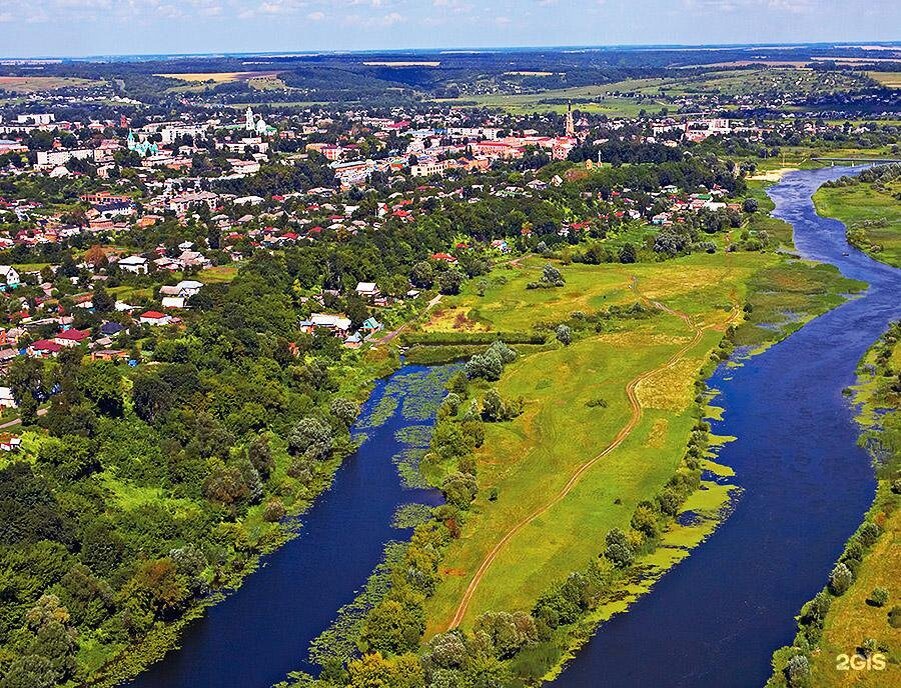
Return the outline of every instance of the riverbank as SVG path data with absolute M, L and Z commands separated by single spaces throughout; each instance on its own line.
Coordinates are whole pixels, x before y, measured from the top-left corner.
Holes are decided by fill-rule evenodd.
M 856 533 L 847 543 L 824 588 L 803 607 L 798 618 L 798 632 L 792 645 L 775 651 L 773 659 L 774 672 L 767 684 L 768 688 L 793 688 L 810 685 L 819 688 L 837 688 L 845 686 L 892 686 L 901 684 L 901 565 L 901 381 L 901 323 L 896 323 L 867 353 L 860 364 L 858 383 L 850 392 L 860 409 L 857 419 L 861 429 L 861 442 L 870 452 L 878 479 L 875 498 Z
M 821 187 L 814 196 L 814 202 L 819 213 L 824 216 L 836 218 L 844 223 L 849 243 L 875 259 L 896 267 L 901 267 L 901 174 L 891 171 L 901 169 L 901 165 L 892 165 L 874 169 L 859 179 L 850 177 L 843 183 Z M 872 176 L 876 180 L 868 181 Z
M 205 618 L 215 606 L 239 590 L 251 574 L 257 573 L 266 558 L 302 534 L 302 518 L 332 486 L 335 475 L 354 447 L 347 447 L 333 458 L 319 463 L 302 490 L 292 499 L 283 498 L 284 518 L 271 523 L 264 518 L 262 507 L 249 510 L 246 518 L 237 520 L 230 526 L 236 534 L 240 533 L 243 544 L 240 565 L 224 565 L 218 572 L 217 586 L 209 595 L 200 599 L 174 621 L 155 623 L 138 645 L 121 648 L 118 655 L 108 659 L 109 652 L 99 638 L 83 636 L 80 640 L 79 663 L 97 666 L 83 683 L 98 688 L 112 688 L 136 677 L 180 647 L 184 635 Z M 373 351 L 365 354 L 353 354 L 356 363 L 344 366 L 339 391 L 343 397 L 362 403 L 368 398 L 378 380 L 397 370 L 399 363 L 397 356 L 387 351 Z M 275 456 L 273 475 L 286 479 L 287 455 L 283 440 L 274 435 L 270 438 Z M 126 490 L 125 486 L 110 480 L 109 486 L 114 492 Z

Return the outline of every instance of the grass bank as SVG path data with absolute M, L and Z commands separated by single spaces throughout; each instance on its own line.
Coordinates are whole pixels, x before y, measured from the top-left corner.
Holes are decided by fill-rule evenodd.
M 813 197 L 819 215 L 839 219 L 846 225 L 849 242 L 875 259 L 901 268 L 901 179 L 895 179 L 884 184 L 860 182 L 846 186 L 821 188 Z

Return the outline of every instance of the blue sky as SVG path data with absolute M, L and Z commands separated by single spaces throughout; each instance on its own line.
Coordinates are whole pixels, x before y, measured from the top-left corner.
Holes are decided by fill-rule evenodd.
M 901 40 L 901 0 L 0 0 L 0 57 L 118 54 L 339 50 L 556 45 L 763 43 L 771 42 Z

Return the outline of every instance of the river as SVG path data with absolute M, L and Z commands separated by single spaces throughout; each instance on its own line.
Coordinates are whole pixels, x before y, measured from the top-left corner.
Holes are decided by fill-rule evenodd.
M 311 641 L 330 626 L 339 608 L 353 600 L 381 559 L 386 542 L 408 538 L 410 531 L 392 527 L 393 517 L 399 505 L 416 502 L 437 505 L 442 499 L 436 491 L 404 488 L 394 464 L 397 458 L 418 447 L 429 432 L 408 432 L 410 428 L 431 429 L 448 378 L 455 366 L 430 367 L 406 366 L 389 378 L 378 380 L 353 433 L 364 442 L 356 453 L 345 460 L 335 475 L 331 489 L 318 498 L 312 509 L 300 521 L 300 535 L 263 560 L 260 569 L 246 578 L 242 586 L 206 612 L 205 616 L 187 627 L 179 650 L 173 651 L 129 684 L 133 688 L 268 688 L 294 670 L 314 670 L 305 660 Z
M 878 262 L 846 244 L 843 223 L 817 216 L 810 196 L 824 182 L 852 172 L 846 167 L 791 173 L 768 191 L 777 206 L 773 214 L 793 225 L 798 252 L 804 257 L 837 265 L 844 275 L 870 283 L 867 292 L 805 325 L 800 331 L 736 368 L 721 367 L 708 384 L 721 392 L 716 404 L 725 408 L 724 419 L 712 423 L 714 433 L 739 438 L 722 448 L 718 461 L 733 468 L 742 491 L 731 515 L 714 534 L 626 612 L 605 623 L 554 683 L 555 688 L 636 687 L 673 688 L 761 688 L 771 672 L 771 653 L 794 639 L 794 615 L 823 585 L 846 540 L 855 531 L 874 496 L 875 480 L 868 455 L 856 444 L 858 434 L 853 411 L 841 390 L 855 382 L 855 367 L 867 349 L 901 313 L 901 271 Z
M 739 438 L 722 449 L 718 460 L 734 468 L 742 493 L 721 528 L 626 612 L 607 622 L 554 683 L 560 688 L 629 687 L 760 688 L 769 676 L 771 651 L 794 638 L 794 614 L 825 583 L 826 575 L 872 500 L 875 482 L 867 454 L 855 445 L 858 432 L 842 388 L 854 383 L 857 361 L 892 320 L 901 317 L 901 272 L 873 260 L 846 245 L 842 223 L 816 216 L 810 197 L 822 182 L 848 173 L 847 167 L 790 174 L 770 190 L 778 216 L 794 225 L 796 247 L 803 256 L 837 265 L 846 276 L 869 282 L 869 291 L 804 326 L 800 331 L 737 368 L 720 368 L 709 383 L 721 392 L 716 403 L 726 408 L 723 420 L 712 422 L 714 432 Z M 397 434 L 409 426 L 431 427 L 441 385 L 451 367 L 429 369 L 409 365 L 390 378 L 378 382 L 355 432 L 369 436 L 360 450 L 339 468 L 332 487 L 302 519 L 301 535 L 270 556 L 238 589 L 186 630 L 181 646 L 130 684 L 134 688 L 266 688 L 294 669 L 312 669 L 303 663 L 311 641 L 330 624 L 339 608 L 352 600 L 382 556 L 384 544 L 407 534 L 391 526 L 396 507 L 415 500 L 436 504 L 437 493 L 403 488 L 391 461 L 408 447 Z M 380 413 L 388 419 L 380 424 L 372 421 Z

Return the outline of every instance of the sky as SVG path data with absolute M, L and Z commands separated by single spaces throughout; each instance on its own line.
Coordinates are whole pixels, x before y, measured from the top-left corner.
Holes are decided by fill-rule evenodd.
M 239 52 L 285 52 L 401 49 L 410 48 L 472 48 L 538 46 L 589 46 L 640 44 L 784 43 L 829 41 L 854 42 L 901 40 L 901 0 L 0 0 L 0 57 Z

